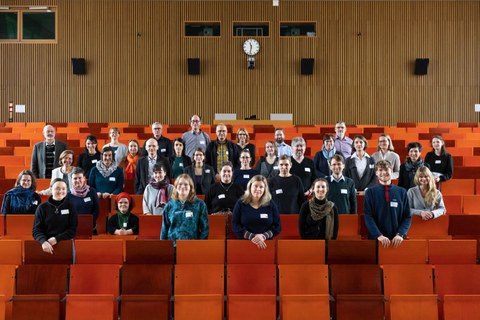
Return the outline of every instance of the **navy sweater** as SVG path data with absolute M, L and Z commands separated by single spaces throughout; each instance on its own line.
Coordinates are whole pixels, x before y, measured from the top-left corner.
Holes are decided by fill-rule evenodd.
M 391 239 L 397 235 L 397 233 L 406 236 L 411 224 L 411 215 L 409 203 L 406 190 L 400 187 L 393 185 L 383 186 L 385 185 L 377 185 L 368 189 L 365 193 L 364 203 L 365 221 L 366 226 L 369 232 L 369 239 L 376 239 L 381 235 Z M 387 191 L 389 202 L 386 201 Z
M 278 211 L 277 207 L 273 201 L 267 206 L 256 209 L 249 204 L 244 203 L 239 199 L 234 208 L 232 220 L 232 229 L 238 239 L 252 239 L 257 234 L 263 234 L 268 239 L 273 237 L 279 234 L 281 230 L 279 211 Z

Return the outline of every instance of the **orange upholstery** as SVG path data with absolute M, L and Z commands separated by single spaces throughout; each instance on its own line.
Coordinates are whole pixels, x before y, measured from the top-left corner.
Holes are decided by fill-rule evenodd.
M 444 320 L 465 320 L 480 319 L 480 295 L 444 295 Z
M 386 248 L 379 244 L 378 249 L 378 263 L 382 265 L 387 264 L 424 264 L 428 262 L 427 255 L 428 257 L 428 245 L 427 240 L 408 240 L 402 242 L 401 246 L 397 248 L 390 247 Z
M 431 294 L 417 295 L 392 295 L 390 300 L 391 320 L 438 320 L 438 316 L 437 295 Z
M 278 240 L 277 245 L 277 262 L 280 266 L 280 264 L 314 264 L 316 265 L 321 264 L 325 264 L 325 240 Z
M 67 296 L 66 309 L 66 319 L 71 320 L 82 320 L 86 319 L 97 320 L 111 320 L 116 319 L 115 313 L 115 308 L 116 304 L 113 295 L 109 294 L 70 294 Z
M 412 223 L 410 228 L 408 232 L 408 238 L 417 239 L 441 239 L 450 238 L 448 232 L 449 215 L 444 215 L 432 220 L 422 220 L 421 216 L 412 215 Z
M 477 240 L 429 240 L 428 244 L 429 260 L 429 264 L 475 264 L 477 261 Z
M 119 265 L 123 264 L 124 259 L 123 256 L 123 240 L 119 239 L 95 239 L 91 240 L 75 240 L 76 255 L 75 260 L 77 264 L 115 264 Z
M 371 264 L 376 264 L 377 260 L 376 247 L 376 241 L 372 240 L 330 240 L 328 243 L 328 253 L 327 260 L 328 264 L 358 264 L 362 263 Z

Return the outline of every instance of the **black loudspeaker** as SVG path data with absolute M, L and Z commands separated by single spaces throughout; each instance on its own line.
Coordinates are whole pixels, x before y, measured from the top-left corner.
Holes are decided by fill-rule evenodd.
M 311 75 L 313 74 L 314 64 L 314 58 L 302 58 L 301 61 L 301 74 L 304 75 Z
M 188 58 L 187 62 L 188 66 L 188 74 L 191 75 L 199 75 L 200 73 L 200 58 Z
M 428 71 L 429 59 L 427 58 L 417 58 L 415 61 L 415 69 L 414 74 L 417 75 L 427 75 Z
M 84 58 L 72 58 L 71 61 L 72 59 L 73 74 L 78 75 L 82 75 L 86 74 L 86 63 Z

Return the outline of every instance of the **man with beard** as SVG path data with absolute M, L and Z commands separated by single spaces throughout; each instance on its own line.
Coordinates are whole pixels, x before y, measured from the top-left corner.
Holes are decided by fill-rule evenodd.
M 282 128 L 277 128 L 275 131 L 275 139 L 277 148 L 278 156 L 279 157 L 285 154 L 286 155 L 291 157 L 293 155 L 293 151 L 291 147 L 287 144 L 286 144 L 284 140 L 285 136 L 284 132 Z
M 55 128 L 51 125 L 46 125 L 43 129 L 43 133 L 45 140 L 34 145 L 31 162 L 31 170 L 35 178 L 50 179 L 52 174 L 52 170 L 59 167 L 59 157 L 62 152 L 68 149 L 68 147 L 66 143 L 59 141 L 55 139 Z
M 218 170 L 221 169 L 223 162 L 229 161 L 233 163 L 234 169 L 239 168 L 239 161 L 240 153 L 238 147 L 232 142 L 226 139 L 228 133 L 227 128 L 225 124 L 218 124 L 216 128 L 216 132 L 217 138 L 215 141 L 211 141 L 208 146 L 206 152 L 206 164 L 207 164 L 213 167 L 215 172 L 218 173 Z
M 305 140 L 301 137 L 297 137 L 292 140 L 292 147 L 294 154 L 292 161 L 292 167 L 290 171 L 293 174 L 299 177 L 302 182 L 305 197 L 313 193 L 311 189 L 313 181 L 317 178 L 313 160 L 308 158 L 304 156 L 306 148 Z

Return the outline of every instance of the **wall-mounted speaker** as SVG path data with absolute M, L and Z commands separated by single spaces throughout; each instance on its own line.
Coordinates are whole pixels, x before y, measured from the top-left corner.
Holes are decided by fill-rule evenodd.
M 427 75 L 428 71 L 429 59 L 427 58 L 417 58 L 415 61 L 415 67 L 414 74 L 417 75 Z
M 82 75 L 86 74 L 86 62 L 84 58 L 72 58 L 71 60 L 72 62 L 73 74 L 78 75 Z
M 304 75 L 311 75 L 313 74 L 314 64 L 314 58 L 302 58 L 301 61 L 301 74 Z
M 199 75 L 200 73 L 200 58 L 188 58 L 187 60 L 188 74 L 191 75 Z

